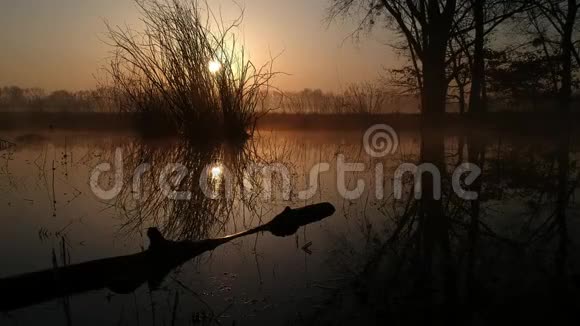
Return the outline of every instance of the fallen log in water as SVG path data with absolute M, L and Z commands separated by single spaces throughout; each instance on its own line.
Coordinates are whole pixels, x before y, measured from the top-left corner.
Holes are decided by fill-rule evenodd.
M 107 288 L 116 293 L 131 293 L 146 282 L 154 289 L 159 285 L 170 271 L 199 255 L 237 238 L 260 232 L 270 232 L 276 236 L 288 236 L 293 234 L 302 226 L 319 221 L 332 215 L 336 209 L 329 203 L 322 203 L 295 209 L 287 208 L 268 223 L 246 231 L 220 238 L 197 241 L 173 241 L 165 239 L 157 228 L 150 228 L 147 233 L 150 241 L 149 247 L 146 251 L 130 255 L 103 259 L 0 279 L 0 311 L 8 311 L 29 306 L 57 298 L 99 289 Z

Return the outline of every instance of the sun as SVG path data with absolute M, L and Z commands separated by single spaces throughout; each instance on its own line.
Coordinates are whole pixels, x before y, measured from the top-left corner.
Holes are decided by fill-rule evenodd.
M 219 61 L 215 60 L 211 60 L 208 65 L 209 71 L 212 73 L 217 73 L 221 68 L 221 64 Z
M 214 179 L 217 179 L 222 175 L 223 171 L 221 167 L 220 166 L 216 166 L 211 169 L 211 174 Z

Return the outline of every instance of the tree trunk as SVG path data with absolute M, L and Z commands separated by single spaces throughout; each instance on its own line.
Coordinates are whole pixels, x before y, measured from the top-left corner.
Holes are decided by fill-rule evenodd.
M 457 285 L 456 264 L 452 254 L 450 236 L 450 220 L 446 213 L 440 196 L 436 196 L 435 190 L 442 180 L 428 173 L 421 174 L 422 196 L 419 203 L 419 223 L 418 227 L 419 255 L 420 268 L 422 273 L 420 285 L 425 292 L 423 299 L 428 306 L 433 307 L 434 300 L 438 300 L 437 296 L 442 295 L 442 306 L 437 307 L 445 312 L 441 314 L 432 310 L 428 312 L 435 324 L 444 324 L 449 322 L 453 315 L 452 311 L 456 308 Z M 444 171 L 445 161 L 444 136 L 436 126 L 430 125 L 421 130 L 421 163 L 433 164 L 440 171 Z M 442 320 L 440 316 L 446 316 Z
M 433 26 L 433 30 L 429 32 L 429 44 L 422 59 L 423 65 L 423 75 L 422 112 L 424 116 L 434 117 L 443 115 L 446 110 L 446 104 L 448 87 L 448 83 L 446 75 L 446 50 L 449 39 L 449 28 L 445 25 L 441 26 Z
M 563 27 L 563 30 L 561 42 L 561 63 L 562 67 L 561 76 L 560 103 L 560 109 L 562 114 L 568 114 L 570 107 L 570 100 L 572 92 L 572 56 L 573 46 L 572 35 L 574 31 L 574 26 L 578 9 L 578 5 L 576 4 L 576 0 L 568 0 L 568 10 L 565 23 Z
M 432 59 L 424 60 L 424 88 L 422 96 L 422 113 L 426 116 L 440 116 L 445 112 L 447 89 L 447 82 L 445 76 L 445 68 L 444 63 L 442 64 Z
M 474 49 L 472 71 L 471 98 L 470 99 L 470 113 L 477 114 L 481 113 L 485 111 L 485 106 L 483 102 L 483 91 L 485 79 L 484 37 L 484 8 L 485 0 L 473 0 L 473 11 L 475 23 L 475 32 Z
M 462 84 L 458 84 L 459 90 L 459 98 L 460 114 L 463 115 L 464 115 L 466 107 L 466 103 L 464 85 Z
M 467 268 L 466 285 L 465 289 L 467 292 L 468 305 L 470 306 L 470 311 L 477 311 L 477 304 L 476 300 L 477 294 L 477 281 L 476 276 L 477 272 L 476 268 L 479 254 L 480 241 L 481 201 L 480 202 L 483 182 L 483 176 L 479 176 L 470 187 L 470 190 L 478 193 L 479 198 L 470 202 L 470 221 L 467 248 Z M 468 162 L 471 162 L 483 169 L 485 166 L 486 143 L 484 138 L 479 136 L 468 135 Z

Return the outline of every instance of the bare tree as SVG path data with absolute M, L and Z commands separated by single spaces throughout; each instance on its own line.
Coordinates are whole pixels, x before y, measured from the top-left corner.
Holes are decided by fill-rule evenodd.
M 468 44 L 473 44 L 472 53 L 470 57 L 471 61 L 471 86 L 469 106 L 469 111 L 473 113 L 480 113 L 486 111 L 485 100 L 486 96 L 485 79 L 485 57 L 486 37 L 490 34 L 502 23 L 511 17 L 529 7 L 529 5 L 526 1 L 486 0 L 470 0 L 472 20 L 472 25 L 465 29 L 457 31 L 460 35 L 463 32 L 473 34 L 473 41 Z M 470 51 L 468 47 L 465 51 Z
M 450 82 L 454 82 L 462 98 L 466 98 L 466 87 L 470 88 L 469 111 L 474 112 L 484 112 L 486 95 L 485 80 L 485 54 L 486 38 L 500 25 L 514 15 L 530 7 L 528 1 L 484 0 L 455 1 L 405 0 L 332 0 L 330 17 L 358 12 L 362 17 L 359 32 L 376 24 L 377 17 L 383 17 L 387 27 L 399 33 L 407 44 L 398 48 L 406 51 L 415 70 L 416 86 L 421 92 L 423 113 L 438 113 L 445 112 L 445 102 Z M 464 73 L 467 68 L 469 73 Z
M 400 0 L 331 0 L 330 18 L 353 13 L 363 13 L 360 25 L 362 30 L 364 26 L 374 26 L 377 17 L 383 17 L 387 27 L 399 33 L 407 44 L 409 53 L 417 73 L 417 84 L 420 85 L 422 110 L 423 115 L 437 115 L 445 112 L 448 83 L 448 77 L 445 70 L 448 65 L 447 51 L 454 27 L 454 19 L 458 12 L 465 9 L 466 4 L 460 4 L 455 0 L 440 1 L 436 0 L 420 0 L 416 1 Z
M 562 113 L 567 113 L 570 108 L 570 101 L 572 93 L 573 81 L 573 59 L 575 59 L 577 65 L 580 65 L 580 56 L 578 51 L 575 46 L 579 41 L 574 39 L 574 33 L 576 28 L 580 6 L 580 1 L 576 0 L 531 0 L 535 5 L 529 16 L 536 29 L 541 32 L 540 42 L 556 44 L 560 67 L 560 83 L 559 96 L 561 101 L 560 106 Z M 549 36 L 555 36 L 560 40 L 554 40 Z

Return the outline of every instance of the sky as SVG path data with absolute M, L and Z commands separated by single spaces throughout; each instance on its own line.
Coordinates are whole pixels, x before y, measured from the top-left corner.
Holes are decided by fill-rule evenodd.
M 101 68 L 107 64 L 110 48 L 106 43 L 106 21 L 113 25 L 139 26 L 139 13 L 132 0 L 1 0 L 0 5 L 0 86 L 13 85 L 24 87 L 39 87 L 49 90 L 65 89 L 78 90 L 93 88 L 103 77 Z M 245 9 L 244 22 L 239 31 L 253 62 L 259 65 L 269 60 L 270 55 L 281 54 L 274 63 L 274 70 L 289 74 L 275 78 L 275 85 L 284 90 L 293 91 L 308 88 L 319 88 L 326 91 L 339 91 L 352 83 L 377 80 L 383 68 L 395 67 L 400 60 L 387 44 L 391 37 L 386 31 L 379 29 L 357 42 L 348 37 L 356 29 L 356 20 L 343 20 L 331 23 L 325 21 L 330 0 L 237 0 L 238 4 Z M 239 14 L 239 7 L 231 0 L 209 0 L 214 11 L 221 11 L 225 20 L 232 19 Z

